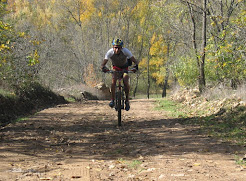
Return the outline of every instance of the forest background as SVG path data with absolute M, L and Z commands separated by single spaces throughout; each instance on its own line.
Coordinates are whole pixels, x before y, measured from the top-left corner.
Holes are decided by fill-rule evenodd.
M 109 77 L 101 72 L 100 65 L 106 52 L 111 46 L 112 39 L 119 37 L 124 41 L 124 46 L 131 50 L 136 59 L 140 61 L 138 74 L 134 75 L 131 82 L 133 94 L 145 94 L 149 97 L 150 93 L 162 93 L 163 98 L 167 93 L 167 89 L 177 86 L 193 88 L 197 87 L 201 93 L 209 87 L 221 86 L 236 90 L 244 86 L 246 78 L 246 0 L 240 0 L 44 0 L 0 0 L 0 85 L 1 91 L 13 90 L 15 94 L 20 94 L 20 88 L 29 83 L 37 82 L 54 90 L 81 84 L 92 88 L 100 82 L 109 82 Z

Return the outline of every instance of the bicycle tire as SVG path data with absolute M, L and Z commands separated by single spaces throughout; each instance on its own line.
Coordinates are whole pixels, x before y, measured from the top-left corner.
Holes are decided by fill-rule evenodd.
M 118 91 L 117 94 L 117 102 L 116 100 L 118 107 L 117 105 L 118 117 L 118 126 L 121 126 L 122 118 L 121 119 L 122 115 L 122 111 L 121 106 L 122 108 L 121 95 L 121 91 Z
M 115 109 L 117 112 L 118 108 L 118 93 L 119 92 L 115 91 Z
M 125 107 L 125 95 L 123 90 L 122 88 L 121 97 L 121 109 L 123 109 L 124 111 Z M 123 88 L 124 88 L 124 87 L 123 86 Z

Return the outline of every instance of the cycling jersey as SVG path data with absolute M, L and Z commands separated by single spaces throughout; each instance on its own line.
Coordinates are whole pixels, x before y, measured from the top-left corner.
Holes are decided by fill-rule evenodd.
M 115 66 L 122 68 L 126 66 L 127 64 L 127 59 L 129 59 L 133 56 L 131 52 L 126 48 L 122 48 L 119 54 L 115 54 L 113 48 L 112 48 L 106 53 L 105 58 L 105 59 L 109 60 L 109 58 L 112 62 L 112 65 Z

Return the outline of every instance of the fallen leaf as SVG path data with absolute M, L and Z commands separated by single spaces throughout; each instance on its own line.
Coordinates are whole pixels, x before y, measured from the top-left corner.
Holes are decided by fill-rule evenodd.
M 46 177 L 48 178 L 40 178 L 40 180 L 52 180 L 52 178 L 50 177 Z
M 186 175 L 183 173 L 179 173 L 181 174 L 171 174 L 171 176 L 176 177 L 182 177 Z
M 110 164 L 109 169 L 111 169 L 115 168 L 115 165 L 111 165 Z
M 193 166 L 200 166 L 202 164 L 198 163 L 194 163 Z
M 147 171 L 154 171 L 156 169 L 154 168 L 151 168 L 147 169 Z
M 162 174 L 158 177 L 158 179 L 162 179 L 166 176 L 163 174 Z

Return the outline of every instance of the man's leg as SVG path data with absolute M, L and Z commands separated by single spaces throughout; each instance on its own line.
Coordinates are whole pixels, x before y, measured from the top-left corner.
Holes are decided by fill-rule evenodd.
M 111 92 L 111 102 L 109 104 L 110 107 L 114 107 L 115 103 L 114 104 L 115 95 L 115 91 L 116 81 L 114 73 L 112 76 Z
M 126 98 L 125 102 L 126 106 L 125 104 L 125 110 L 128 111 L 129 111 L 130 107 L 129 100 L 129 94 L 130 88 L 129 81 L 129 77 L 126 73 L 126 75 L 124 75 L 124 82 L 125 92 Z

